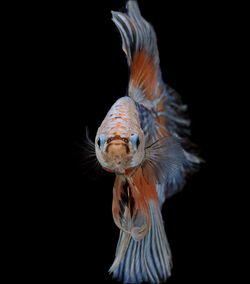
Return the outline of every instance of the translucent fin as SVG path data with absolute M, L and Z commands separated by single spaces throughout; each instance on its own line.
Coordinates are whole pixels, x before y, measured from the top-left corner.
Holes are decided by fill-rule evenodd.
M 131 179 L 124 176 L 116 176 L 113 193 L 113 200 L 112 209 L 114 221 L 119 228 L 125 232 L 131 235 L 135 240 L 139 240 L 143 238 L 148 232 L 150 223 L 149 211 L 148 204 L 144 196 Z
M 121 231 L 119 241 L 117 247 L 115 260 L 109 271 L 109 272 L 113 273 L 113 277 L 125 283 L 142 283 L 140 282 L 157 283 L 164 282 L 171 274 L 171 269 L 172 265 L 171 260 L 171 253 L 165 232 L 161 214 L 159 207 L 153 202 L 149 203 L 151 223 L 150 221 L 150 229 L 147 235 L 141 240 L 137 241 L 132 238 L 130 238 L 126 232 Z M 126 252 L 124 253 L 124 242 L 128 241 Z
M 129 88 L 129 94 L 135 101 L 146 104 L 146 100 L 153 100 L 158 93 L 158 86 L 159 60 L 156 36 L 152 26 L 141 16 L 137 1 L 127 1 L 127 13 L 112 12 L 113 17 L 112 19 L 116 25 L 122 37 L 122 46 L 127 58 L 128 63 L 131 72 Z
M 191 172 L 194 168 L 192 161 L 188 160 L 186 154 L 177 138 L 166 136 L 159 139 L 151 145 L 146 149 L 146 157 L 142 168 L 143 176 L 149 184 L 149 179 L 154 181 L 153 182 L 158 185 L 165 185 L 161 189 L 165 188 L 164 196 L 167 198 L 171 196 L 183 188 L 187 172 Z M 160 199 L 163 199 L 163 192 Z

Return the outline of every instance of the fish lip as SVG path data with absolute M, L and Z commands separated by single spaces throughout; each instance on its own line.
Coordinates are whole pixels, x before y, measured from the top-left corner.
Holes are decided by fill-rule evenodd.
M 116 139 L 115 138 L 116 142 L 119 140 L 121 141 L 121 143 L 118 143 L 119 144 L 120 144 L 126 148 L 126 153 L 129 154 L 130 152 L 130 150 L 128 144 L 124 142 L 122 142 L 124 140 L 120 139 Z M 113 142 L 109 141 L 111 142 L 108 142 L 106 149 L 106 153 L 107 152 L 109 151 L 109 147 L 113 145 L 112 144 L 114 145 L 117 144 L 117 143 Z
M 130 143 L 129 142 L 128 138 L 124 137 L 122 137 L 119 135 L 114 135 L 116 136 L 109 137 L 107 140 L 107 144 L 109 144 L 114 140 L 120 140 L 124 142 L 126 144 Z

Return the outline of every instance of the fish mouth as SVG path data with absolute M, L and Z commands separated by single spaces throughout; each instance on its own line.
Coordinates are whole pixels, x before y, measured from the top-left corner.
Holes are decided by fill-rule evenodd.
M 120 140 L 127 144 L 128 144 L 129 140 L 127 138 L 123 137 L 122 137 L 119 135 L 115 135 L 115 136 L 108 138 L 107 141 L 108 144 L 115 140 Z
M 129 141 L 127 138 L 124 138 L 118 135 L 108 138 L 107 143 L 108 144 L 106 148 L 106 152 L 109 153 L 110 151 L 118 153 L 117 154 L 117 155 L 122 154 L 124 151 L 125 149 L 126 154 L 129 154 L 130 150 L 128 145 Z

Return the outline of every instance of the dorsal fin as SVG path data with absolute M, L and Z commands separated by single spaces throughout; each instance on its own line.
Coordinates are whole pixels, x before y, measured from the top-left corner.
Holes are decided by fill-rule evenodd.
M 122 38 L 123 45 L 123 49 L 127 57 L 128 64 L 130 67 L 130 74 L 129 95 L 137 101 L 142 99 L 149 100 L 154 100 L 159 95 L 159 77 L 160 73 L 159 64 L 159 60 L 156 36 L 152 26 L 141 16 L 137 1 L 128 1 L 127 6 L 127 13 L 116 12 L 112 12 L 113 17 L 112 19 L 119 30 Z M 142 98 L 139 98 L 138 90 Z M 138 92 L 134 92 L 136 88 Z

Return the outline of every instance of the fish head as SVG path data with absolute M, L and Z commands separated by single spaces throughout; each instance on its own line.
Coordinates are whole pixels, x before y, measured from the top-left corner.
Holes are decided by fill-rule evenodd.
M 144 155 L 144 147 L 145 143 L 144 135 L 142 131 L 138 133 L 126 133 L 126 135 L 119 133 L 113 133 L 110 135 L 98 131 L 95 140 L 95 149 L 97 158 L 103 168 L 108 171 L 114 172 L 117 174 L 124 174 L 126 169 L 135 167 L 139 165 L 143 161 Z

